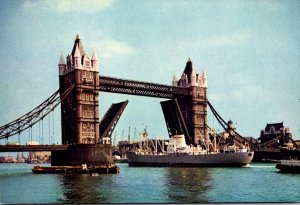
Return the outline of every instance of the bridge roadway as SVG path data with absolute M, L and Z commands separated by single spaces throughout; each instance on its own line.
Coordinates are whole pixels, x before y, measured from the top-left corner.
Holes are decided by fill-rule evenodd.
M 63 150 L 68 150 L 66 149 L 70 146 L 68 145 L 0 145 L 0 152 L 20 152 L 37 151 L 46 151 Z

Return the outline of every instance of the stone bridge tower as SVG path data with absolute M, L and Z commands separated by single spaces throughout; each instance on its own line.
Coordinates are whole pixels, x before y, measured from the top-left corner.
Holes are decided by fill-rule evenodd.
M 61 103 L 61 114 L 62 144 L 66 144 L 69 145 L 67 150 L 55 150 L 51 152 L 51 166 L 69 166 L 86 164 L 89 166 L 106 164 L 112 161 L 111 144 L 101 144 L 99 137 L 99 75 L 99 60 L 94 49 L 91 59 L 84 49 L 80 38 L 77 34 L 71 54 L 66 57 L 66 62 L 63 56 L 60 57 L 59 65 L 59 76 L 60 92 L 61 94 L 69 88 L 73 87 L 72 91 L 67 96 Z
M 177 96 L 178 103 L 179 105 L 188 129 L 189 133 L 193 140 L 194 145 L 200 144 L 207 136 L 207 78 L 205 69 L 201 74 L 196 72 L 192 62 L 189 58 L 186 64 L 186 66 L 179 80 L 177 80 L 175 74 L 172 81 L 172 85 L 175 86 L 190 88 L 190 95 L 187 97 L 183 97 Z
M 71 92 L 61 104 L 62 144 L 94 144 L 99 142 L 99 60 L 94 49 L 91 59 L 88 53 L 85 52 L 79 35 L 77 35 L 74 44 L 71 54 L 68 55 L 65 63 L 64 57 L 61 55 L 59 63 L 59 76 L 60 92 L 62 93 L 71 86 L 75 86 Z

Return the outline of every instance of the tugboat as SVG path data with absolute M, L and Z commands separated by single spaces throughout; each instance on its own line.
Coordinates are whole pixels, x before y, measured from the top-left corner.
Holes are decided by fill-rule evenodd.
M 289 173 L 300 173 L 300 159 L 299 161 L 300 155 L 300 149 L 290 149 L 292 150 L 286 149 L 281 149 L 280 152 L 281 150 L 282 159 L 276 164 L 276 168 L 280 170 L 280 172 Z
M 280 170 L 280 172 L 291 173 L 300 173 L 300 160 L 280 160 L 279 163 L 276 164 L 276 168 Z
M 39 166 L 35 166 L 32 168 L 32 172 L 35 174 L 50 173 L 67 173 L 67 169 L 68 170 L 70 169 L 66 166 L 57 166 L 45 167 Z
M 195 146 L 191 145 L 186 145 L 185 137 L 182 133 L 181 135 L 174 135 L 169 141 L 167 145 L 167 152 L 156 153 L 146 152 L 142 150 L 132 151 L 127 151 L 126 154 L 127 159 L 130 166 L 169 166 L 192 167 L 212 167 L 245 166 L 251 163 L 255 152 L 249 151 L 246 147 L 240 148 L 233 146 L 229 146 L 222 150 L 217 149 L 216 142 L 213 150 L 211 150 L 199 145 Z
M 113 164 L 108 163 L 107 165 L 101 165 L 91 166 L 87 166 L 87 164 L 83 164 L 80 166 L 51 166 L 49 167 L 35 166 L 32 168 L 32 172 L 35 174 L 39 174 L 58 173 L 72 173 L 89 174 L 92 176 L 96 175 L 97 174 L 118 174 L 120 171 L 119 167 L 118 167 Z

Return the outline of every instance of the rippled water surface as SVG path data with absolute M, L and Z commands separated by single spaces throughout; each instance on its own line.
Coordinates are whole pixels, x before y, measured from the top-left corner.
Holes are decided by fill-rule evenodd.
M 75 174 L 33 174 L 30 169 L 36 165 L 28 164 L 0 164 L 0 203 L 12 204 L 53 203 L 198 203 L 221 202 L 300 202 L 300 174 L 287 174 L 279 173 L 274 164 L 267 164 L 253 163 L 250 167 L 236 168 L 152 168 L 130 167 L 126 164 L 118 164 L 121 170 L 121 174 L 95 176 Z M 50 166 L 48 163 L 41 166 Z

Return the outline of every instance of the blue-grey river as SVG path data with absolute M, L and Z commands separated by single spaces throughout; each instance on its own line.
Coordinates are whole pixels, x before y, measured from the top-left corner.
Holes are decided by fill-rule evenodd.
M 249 167 L 235 168 L 150 168 L 130 167 L 126 164 L 117 164 L 121 170 L 119 174 L 95 176 L 76 174 L 33 174 L 30 169 L 36 165 L 30 164 L 0 164 L 0 203 L 11 204 L 58 203 L 185 203 L 244 202 L 300 202 L 300 174 L 284 174 L 277 171 L 274 164 L 252 163 Z M 43 166 L 51 166 L 48 164 L 43 164 Z

